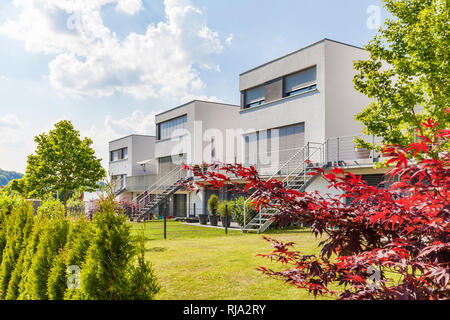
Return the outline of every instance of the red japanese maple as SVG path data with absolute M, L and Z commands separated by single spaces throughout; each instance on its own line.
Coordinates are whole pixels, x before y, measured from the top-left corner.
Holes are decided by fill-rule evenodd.
M 327 173 L 319 168 L 313 175 L 319 175 L 329 183 L 330 187 L 343 193 L 339 196 L 324 195 L 317 192 L 303 193 L 288 189 L 279 181 L 261 179 L 254 168 L 246 168 L 241 165 L 213 165 L 208 172 L 204 173 L 188 168 L 216 188 L 231 185 L 244 193 L 252 189 L 257 190 L 254 203 L 256 207 L 267 206 L 276 207 L 279 213 L 277 219 L 284 223 L 295 220 L 310 225 L 314 234 L 323 236 L 319 255 L 305 255 L 293 249 L 294 243 L 286 243 L 263 237 L 272 243 L 273 250 L 271 254 L 260 256 L 282 263 L 288 267 L 283 271 L 276 271 L 262 267 L 257 268 L 266 275 L 282 279 L 296 287 L 306 289 L 315 295 L 332 295 L 339 299 L 449 299 L 450 257 L 449 230 L 450 210 L 450 156 L 448 150 L 450 130 L 432 131 L 436 124 L 429 120 L 423 126 L 428 135 L 419 137 L 420 141 L 405 148 L 397 145 L 385 147 L 383 153 L 390 158 L 386 165 L 394 166 L 388 173 L 390 177 L 396 177 L 397 181 L 389 188 L 370 186 L 359 177 L 340 168 L 335 168 Z M 239 188 L 229 176 L 244 178 L 247 182 L 244 188 Z M 345 197 L 354 200 L 348 205 L 344 205 Z

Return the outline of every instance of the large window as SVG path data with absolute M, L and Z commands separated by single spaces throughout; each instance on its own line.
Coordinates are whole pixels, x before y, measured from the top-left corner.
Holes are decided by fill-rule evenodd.
M 120 148 L 122 149 L 115 150 L 110 152 L 110 160 L 111 162 L 128 159 L 128 148 Z
M 317 88 L 316 79 L 316 66 L 311 68 L 307 69 L 285 77 L 284 82 L 284 96 L 291 96 L 311 91 Z
M 304 123 L 299 123 L 291 125 L 248 134 L 244 136 L 245 148 L 244 159 L 245 163 L 255 163 L 256 160 L 259 163 L 262 157 L 269 155 L 273 152 L 277 152 L 279 160 L 283 163 L 291 158 L 298 150 L 304 146 L 304 140 L 305 127 Z
M 175 130 L 179 130 L 186 129 L 187 117 L 186 115 L 176 118 L 157 124 L 157 130 L 158 140 L 161 140 L 171 138 Z
M 158 158 L 159 170 L 159 174 L 163 174 L 167 173 L 171 171 L 176 167 L 186 162 L 187 155 L 185 154 L 181 154 L 177 155 Z
M 244 108 L 248 108 L 260 105 L 264 103 L 265 101 L 265 88 L 264 86 L 260 86 L 246 91 L 245 94 L 245 103 Z

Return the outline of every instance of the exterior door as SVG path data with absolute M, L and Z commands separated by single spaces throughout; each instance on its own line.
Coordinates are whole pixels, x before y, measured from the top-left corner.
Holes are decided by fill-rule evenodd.
M 174 197 L 174 216 L 177 217 L 186 217 L 187 215 L 187 195 L 185 194 L 175 194 Z

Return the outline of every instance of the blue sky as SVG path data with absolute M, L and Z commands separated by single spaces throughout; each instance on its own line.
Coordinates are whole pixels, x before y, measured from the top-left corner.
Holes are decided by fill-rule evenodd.
M 362 47 L 375 36 L 377 30 L 368 28 L 366 23 L 369 17 L 367 10 L 370 5 L 380 6 L 382 21 L 387 17 L 380 0 L 319 0 L 315 1 L 297 0 L 111 0 L 16 0 L 0 2 L 0 142 L 0 168 L 24 172 L 26 165 L 26 156 L 34 152 L 33 136 L 51 129 L 55 122 L 64 119 L 71 120 L 82 135 L 92 137 L 98 157 L 107 158 L 107 141 L 132 133 L 154 134 L 154 114 L 195 98 L 214 100 L 239 104 L 238 74 L 246 70 L 326 37 Z

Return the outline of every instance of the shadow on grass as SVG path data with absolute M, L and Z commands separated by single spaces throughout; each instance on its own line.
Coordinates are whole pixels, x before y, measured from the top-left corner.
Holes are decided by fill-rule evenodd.
M 311 233 L 311 229 L 309 228 L 285 228 L 281 229 L 270 229 L 264 232 L 264 234 L 296 234 Z
M 146 249 L 145 252 L 163 252 L 167 250 L 167 248 L 163 247 L 154 247 L 152 248 Z

